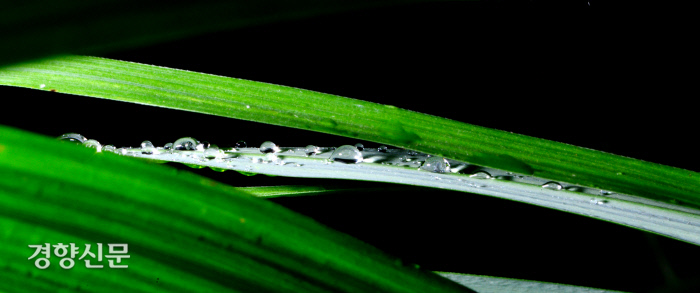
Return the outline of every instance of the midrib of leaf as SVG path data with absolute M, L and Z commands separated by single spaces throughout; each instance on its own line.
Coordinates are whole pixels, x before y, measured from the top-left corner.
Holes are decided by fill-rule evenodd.
M 40 84 L 46 84 L 45 90 L 54 89 L 59 92 L 151 105 L 316 131 L 383 143 L 484 166 L 545 178 L 667 201 L 673 199 L 690 206 L 700 207 L 700 174 L 695 172 L 546 140 L 481 127 L 389 106 L 295 88 L 160 67 L 92 57 L 66 56 L 57 58 L 21 64 L 0 69 L 0 84 L 38 89 Z

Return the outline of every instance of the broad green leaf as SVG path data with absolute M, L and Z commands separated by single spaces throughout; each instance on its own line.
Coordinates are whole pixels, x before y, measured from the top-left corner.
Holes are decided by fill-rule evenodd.
M 622 291 L 616 291 L 585 287 L 568 285 L 553 283 L 515 279 L 476 275 L 463 274 L 439 272 L 439 274 L 444 277 L 474 289 L 480 293 L 498 293 L 502 292 L 517 293 L 546 293 L 550 292 L 583 293 L 613 293 Z
M 700 177 L 699 173 L 551 141 L 486 128 L 369 102 L 277 85 L 93 57 L 66 56 L 57 58 L 21 64 L 0 69 L 0 84 L 117 100 L 241 119 L 310 130 L 388 144 L 483 166 L 590 187 L 597 188 L 700 208 Z
M 64 292 L 375 292 L 472 292 L 466 288 L 428 272 L 419 270 L 351 237 L 337 232 L 270 202 L 213 181 L 165 166 L 146 163 L 84 148 L 0 125 L 0 255 L 0 290 L 5 292 L 54 291 L 59 288 Z M 37 269 L 29 258 L 34 251 L 27 245 L 42 244 L 77 243 L 83 252 L 84 244 L 109 243 L 128 243 L 130 258 L 123 261 L 130 266 L 126 269 L 110 269 L 104 260 L 105 269 L 87 269 L 82 261 L 77 261 L 74 268 L 66 270 L 59 267 L 59 257 L 50 257 L 51 266 L 44 270 Z
M 280 21 L 310 17 L 318 15 L 391 5 L 411 3 L 425 1 L 405 0 L 390 0 L 372 1 L 366 0 L 344 1 L 324 1 L 310 0 L 284 1 L 280 0 L 234 1 L 213 0 L 154 2 L 128 0 L 124 1 L 104 0 L 82 1 L 68 0 L 62 1 L 28 0 L 26 1 L 6 1 L 0 11 L 0 29 L 3 33 L 0 37 L 0 65 L 58 54 L 92 53 L 151 44 L 204 33 Z

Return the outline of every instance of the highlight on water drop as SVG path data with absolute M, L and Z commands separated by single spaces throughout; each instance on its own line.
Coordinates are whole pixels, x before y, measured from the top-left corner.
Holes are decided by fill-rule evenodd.
M 92 139 L 88 139 L 90 140 L 87 140 L 82 143 L 84 147 L 85 146 L 90 148 L 94 148 L 96 151 L 97 152 L 101 152 L 102 148 L 101 144 L 97 141 Z
M 474 173 L 469 176 L 470 178 L 481 179 L 492 179 L 493 177 L 488 172 L 482 171 L 481 171 Z
M 357 143 L 356 145 L 355 143 L 355 147 L 360 151 L 363 151 L 364 149 L 364 148 L 363 144 L 359 143 Z
M 224 156 L 224 152 L 221 150 L 215 145 L 210 145 L 205 151 L 204 149 L 203 156 L 207 159 L 218 159 Z
M 348 145 L 343 145 L 334 151 L 329 158 L 329 161 L 334 162 L 340 162 L 344 163 L 351 164 L 359 163 L 363 161 L 363 157 L 361 152 L 354 146 Z
M 82 135 L 75 133 L 67 133 L 58 137 L 59 140 L 72 142 L 81 143 L 81 144 L 88 140 L 87 139 L 87 138 Z
M 263 153 L 276 153 L 281 151 L 281 149 L 274 143 L 270 141 L 264 141 L 259 148 L 260 152 Z
M 173 150 L 189 151 L 196 150 L 196 148 L 199 143 L 197 140 L 191 137 L 184 137 L 177 140 L 173 143 Z
M 309 145 L 304 148 L 304 151 L 307 156 L 309 156 L 314 155 L 319 153 L 320 152 L 320 148 L 316 146 L 312 145 Z
M 441 157 L 428 157 L 425 161 L 420 168 L 420 169 L 432 172 L 443 173 L 447 172 L 450 170 L 450 166 L 449 162 L 445 159 Z
M 560 190 L 562 189 L 562 185 L 557 182 L 551 181 L 542 185 L 541 187 L 544 188 L 556 190 Z
M 142 154 L 146 154 L 151 155 L 155 153 L 156 153 L 156 149 L 153 144 L 149 141 L 143 141 L 141 144 L 141 148 Z

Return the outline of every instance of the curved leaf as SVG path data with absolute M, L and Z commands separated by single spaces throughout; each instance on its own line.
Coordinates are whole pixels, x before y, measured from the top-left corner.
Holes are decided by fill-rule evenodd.
M 14 280 L 10 283 L 0 282 L 0 289 L 12 292 L 61 288 L 65 291 L 114 292 L 360 292 L 472 292 L 466 288 L 427 272 L 419 270 L 346 235 L 334 231 L 277 205 L 207 179 L 164 166 L 149 164 L 87 149 L 10 128 L 0 126 L 0 225 L 2 229 L 0 251 L 0 280 Z M 127 269 L 108 269 L 89 269 L 78 259 L 74 268 L 66 271 L 59 266 L 57 257 L 50 258 L 51 266 L 44 270 L 37 269 L 29 258 L 33 252 L 27 245 L 43 244 L 76 243 L 80 247 L 87 243 L 128 243 L 130 256 Z

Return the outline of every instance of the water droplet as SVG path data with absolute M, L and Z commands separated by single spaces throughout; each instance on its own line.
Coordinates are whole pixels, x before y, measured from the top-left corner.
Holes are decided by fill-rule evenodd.
M 414 151 L 408 151 L 408 155 L 413 156 L 419 155 L 418 154 L 418 153 Z
M 206 141 L 203 141 L 196 145 L 195 149 L 199 151 L 203 151 L 209 148 L 210 147 L 210 143 Z
M 96 151 L 97 152 L 101 152 L 102 147 L 100 143 L 98 141 L 91 139 L 83 142 L 83 145 L 90 148 L 94 148 Z
M 355 147 L 360 151 L 363 151 L 364 149 L 364 148 L 363 144 L 359 143 L 357 143 L 356 145 L 355 143 Z
M 203 156 L 207 159 L 216 159 L 221 158 L 224 154 L 217 146 L 213 145 L 210 146 L 210 147 L 205 150 L 204 149 Z
M 173 147 L 173 143 L 167 143 L 164 145 L 164 149 L 167 150 L 171 150 Z
M 184 137 L 177 140 L 173 143 L 173 149 L 176 150 L 183 150 L 187 151 L 196 150 L 196 146 L 200 143 L 197 140 L 191 137 Z
M 623 173 L 621 172 L 617 172 L 616 175 L 623 175 Z
M 556 182 L 551 181 L 542 185 L 541 187 L 544 188 L 556 190 L 561 190 L 563 186 Z
M 387 146 L 382 145 L 382 147 L 381 145 L 378 149 L 379 152 L 387 152 L 388 149 Z
M 282 161 L 278 156 L 273 153 L 268 153 L 266 156 L 265 154 L 264 163 L 270 163 L 279 165 L 283 162 Z
M 205 166 L 194 164 L 183 164 L 185 165 L 192 168 L 199 169 L 204 168 Z
M 346 163 L 357 163 L 362 162 L 363 158 L 361 153 L 355 146 L 347 145 L 343 145 L 335 150 L 330 156 L 329 161 L 336 161 Z
M 153 144 L 149 141 L 143 141 L 141 144 L 142 155 L 143 154 L 150 154 L 148 155 L 154 154 L 154 153 L 156 150 Z
M 470 178 L 481 179 L 491 179 L 492 177 L 488 172 L 480 171 L 475 173 L 469 176 Z
M 593 204 L 600 205 L 607 203 L 609 202 L 606 200 L 599 200 L 595 198 L 593 198 L 589 201 Z
M 241 174 L 247 176 L 253 176 L 258 174 L 256 173 L 241 171 L 237 171 Z
M 107 145 L 102 148 L 103 151 L 116 152 L 116 147 L 113 145 Z
M 436 172 L 441 173 L 448 172 L 450 166 L 447 160 L 441 157 L 428 157 L 420 168 L 421 169 L 432 172 Z
M 250 108 L 250 106 L 248 105 L 246 105 L 246 108 Z
M 79 134 L 75 133 L 67 133 L 58 137 L 59 140 L 69 141 L 72 142 L 83 143 L 88 139 L 83 136 Z
M 259 149 L 261 153 L 276 153 L 280 151 L 280 149 L 277 145 L 270 141 L 266 141 L 262 143 Z
M 235 148 L 238 149 L 242 148 L 246 148 L 247 146 L 246 142 L 242 140 L 239 141 L 235 143 Z
M 583 192 L 586 190 L 582 187 L 577 186 L 574 186 L 566 188 L 566 190 L 576 192 Z
M 44 84 L 40 84 L 40 88 L 42 89 L 47 85 Z
M 212 167 L 209 168 L 212 170 L 218 172 L 223 172 L 227 171 L 227 169 Z
M 320 152 L 320 148 L 316 146 L 312 145 L 309 145 L 304 148 L 304 153 L 308 156 L 314 155 L 319 153 Z
M 600 190 L 600 194 L 604 196 L 606 196 L 612 194 L 613 192 L 602 190 Z

